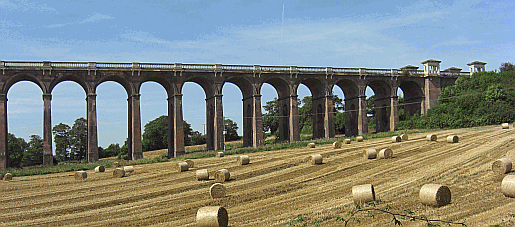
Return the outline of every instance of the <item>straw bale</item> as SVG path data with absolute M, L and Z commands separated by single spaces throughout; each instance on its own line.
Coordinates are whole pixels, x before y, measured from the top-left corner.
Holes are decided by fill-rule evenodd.
M 352 192 L 353 200 L 355 204 L 364 204 L 373 201 L 375 201 L 375 193 L 374 188 L 372 184 L 365 184 L 361 185 L 357 185 L 352 187 Z
M 8 181 L 12 180 L 12 174 L 10 173 L 6 173 L 3 178 L 4 181 Z
M 401 134 L 400 136 L 402 141 L 408 141 L 408 135 L 406 134 Z
M 502 129 L 509 129 L 509 123 L 502 123 L 501 127 L 502 125 Z
M 121 166 L 119 163 L 120 162 L 114 162 L 112 166 L 115 168 L 117 168 Z
M 451 135 L 447 136 L 447 142 L 450 143 L 457 143 L 459 140 L 458 136 L 454 135 Z
M 87 178 L 87 173 L 84 171 L 77 171 L 74 175 L 75 179 L 78 180 L 83 180 Z
M 364 139 L 363 136 L 357 136 L 356 139 L 357 142 L 363 142 Z
M 181 162 L 177 163 L 177 171 L 180 172 L 188 171 L 189 168 L 187 163 L 185 162 Z
M 351 143 L 351 139 L 345 139 L 344 142 L 346 144 L 350 144 Z
M 446 186 L 441 185 L 437 184 L 426 184 L 421 187 L 419 195 L 420 200 L 422 204 L 439 207 L 439 206 L 443 206 L 449 204 L 451 200 L 451 194 L 450 189 Z
M 224 153 L 222 152 L 217 152 L 216 157 L 220 158 L 223 157 L 224 157 Z
M 132 166 L 124 166 L 123 168 L 124 170 L 126 175 L 134 172 L 134 167 Z
M 503 174 L 510 172 L 512 168 L 512 162 L 507 158 L 502 158 L 493 162 L 492 167 L 493 172 L 500 175 Z
M 508 197 L 515 198 L 515 175 L 508 175 L 504 177 L 501 184 L 501 190 L 504 195 Z
M 223 207 L 219 206 L 205 206 L 207 207 L 202 207 L 197 211 L 196 218 L 196 226 L 199 227 L 227 227 L 228 225 L 228 214 L 227 210 Z
M 113 176 L 116 178 L 120 178 L 125 177 L 125 172 L 123 168 L 116 168 L 113 172 Z
M 103 166 L 98 166 L 95 168 L 95 172 L 98 172 L 96 173 L 101 172 L 105 172 L 105 167 Z
M 429 141 L 437 141 L 437 136 L 433 134 L 430 134 L 426 136 L 426 140 Z
M 230 179 L 230 174 L 228 170 L 226 169 L 222 169 L 215 172 L 215 174 L 214 179 L 215 177 L 215 182 L 222 183 Z
M 515 161 L 515 149 L 511 149 L 513 150 L 510 150 L 506 153 L 505 158 L 509 159 L 511 162 Z
M 393 143 L 400 142 L 401 142 L 401 137 L 397 136 L 394 136 L 391 138 Z
M 196 170 L 196 174 L 197 180 L 209 180 L 209 173 L 207 169 L 198 169 L 200 170 Z
M 311 148 L 315 148 L 316 144 L 315 146 L 315 143 L 308 143 L 307 147 Z
M 317 154 L 313 154 L 315 155 L 310 155 L 310 163 L 314 165 L 322 164 L 323 159 L 322 156 L 323 155 Z
M 393 151 L 392 150 L 388 148 L 383 148 L 385 149 L 380 150 L 378 154 L 378 158 L 381 159 L 387 159 L 392 158 L 393 154 Z
M 213 198 L 224 198 L 226 195 L 226 189 L 224 185 L 220 183 L 214 183 L 210 188 L 210 196 Z
M 364 154 L 364 158 L 367 159 L 375 159 L 377 157 L 377 153 L 376 149 L 370 148 L 366 149 L 365 149 L 364 153 L 362 154 Z
M 240 155 L 237 159 L 238 164 L 241 165 L 245 165 L 249 164 L 250 160 L 248 155 Z
M 336 140 L 333 144 L 333 148 L 337 149 L 340 148 L 341 148 L 342 144 L 341 142 L 337 141 Z
M 183 162 L 186 162 L 188 164 L 188 168 L 193 168 L 194 166 L 194 161 L 189 159 L 187 159 Z

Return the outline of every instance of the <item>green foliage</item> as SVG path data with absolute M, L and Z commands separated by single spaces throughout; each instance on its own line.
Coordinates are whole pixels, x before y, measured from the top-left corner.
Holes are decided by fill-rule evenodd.
M 241 139 L 239 138 L 241 137 L 237 134 L 237 130 L 238 128 L 237 123 L 233 121 L 230 119 L 225 119 L 225 128 L 226 132 L 225 137 L 225 141 L 233 141 Z
M 298 111 L 299 115 L 299 129 L 300 127 L 302 133 L 312 133 L 313 119 L 312 96 L 305 96 L 299 103 L 300 107 Z
M 500 72 L 515 71 L 515 65 L 514 65 L 510 62 L 503 62 L 502 64 L 501 62 L 501 67 L 499 69 Z
M 162 149 L 166 149 L 168 146 L 168 137 L 169 133 L 168 122 L 168 115 L 163 115 L 145 124 L 144 128 L 144 132 L 142 136 L 142 143 L 143 151 L 149 151 Z M 193 135 L 193 131 L 190 124 L 185 121 L 183 121 L 184 138 L 184 142 L 186 146 L 191 145 L 191 136 Z
M 271 132 L 272 135 L 276 134 L 278 130 L 279 126 L 278 119 L 279 115 L 278 108 L 278 102 L 277 98 L 273 98 L 275 99 L 271 101 L 267 101 L 265 105 L 263 107 L 266 112 L 262 114 L 262 120 L 263 128 L 265 132 Z
M 396 130 L 404 129 L 423 128 L 457 128 L 499 124 L 505 122 L 511 122 L 515 120 L 515 111 L 512 110 L 515 105 L 515 71 L 507 71 L 502 73 L 488 72 L 475 73 L 471 76 L 465 76 L 459 77 L 454 85 L 443 89 L 440 96 L 439 106 L 429 109 L 424 116 L 420 116 L 416 115 L 409 118 L 396 124 Z
M 69 134 L 71 129 L 70 126 L 69 126 L 65 124 L 61 123 L 57 125 L 56 125 L 52 128 L 52 132 L 54 136 L 55 150 L 56 155 L 55 156 L 58 161 L 66 161 L 70 160 L 71 139 Z
M 206 137 L 205 135 L 201 135 L 200 132 L 196 131 L 194 131 L 190 138 L 191 140 L 191 144 L 194 145 L 206 144 Z
M 27 144 L 27 146 L 24 152 L 23 151 L 23 156 L 21 161 L 21 165 L 24 166 L 41 165 L 43 162 L 43 141 L 41 137 L 37 135 L 30 135 L 30 140 Z
M 122 153 L 120 145 L 117 142 L 116 144 L 112 143 L 106 148 L 101 150 L 99 147 L 99 158 L 103 158 L 116 156 L 121 153 Z
M 82 118 L 75 119 L 74 124 L 69 132 L 70 138 L 70 144 L 71 148 L 70 155 L 70 159 L 75 160 L 85 160 L 87 156 L 87 120 L 81 117 Z
M 23 138 L 17 138 L 14 134 L 8 133 L 8 149 L 9 153 L 8 166 L 10 167 L 14 167 L 18 168 L 21 167 L 22 160 L 24 152 L 28 145 Z

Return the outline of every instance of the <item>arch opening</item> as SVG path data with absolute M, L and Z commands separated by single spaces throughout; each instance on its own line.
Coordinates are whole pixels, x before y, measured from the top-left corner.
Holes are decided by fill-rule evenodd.
M 158 82 L 152 81 L 147 81 L 142 83 L 139 90 L 141 111 L 141 122 L 143 127 L 142 136 L 142 146 L 143 152 L 163 149 L 167 149 L 169 145 L 168 143 L 170 131 L 168 124 L 168 100 L 167 102 L 168 95 L 164 86 Z M 151 126 L 153 126 L 160 126 L 157 128 Z
M 371 81 L 368 85 L 365 93 L 367 96 L 367 116 L 369 131 L 372 132 L 386 132 L 390 130 L 391 98 L 389 85 L 384 82 L 380 81 Z
M 334 91 L 334 90 L 338 90 L 341 92 L 343 99 L 344 105 L 344 132 L 347 137 L 355 136 L 359 134 L 358 133 L 359 101 L 360 96 L 358 88 L 356 83 L 350 80 L 344 80 L 337 81 L 335 88 L 334 86 L 333 90 L 333 93 L 339 93 Z M 338 86 L 340 89 L 336 89 Z M 339 120 L 335 120 L 336 123 Z M 342 118 L 341 117 L 336 119 L 338 119 Z

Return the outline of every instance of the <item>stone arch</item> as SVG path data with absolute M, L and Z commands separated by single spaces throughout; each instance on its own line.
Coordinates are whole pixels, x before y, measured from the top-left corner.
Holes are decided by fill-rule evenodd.
M 43 82 L 34 76 L 29 74 L 22 73 L 18 73 L 8 79 L 4 84 L 2 88 L 2 94 L 6 94 L 7 95 L 9 89 L 16 83 L 22 81 L 29 81 L 35 83 L 41 90 L 43 94 L 48 94 L 48 89 Z
M 358 135 L 358 114 L 359 98 L 360 94 L 359 93 L 359 89 L 357 83 L 352 80 L 348 79 L 341 79 L 334 84 L 339 87 L 343 91 L 345 98 L 344 100 L 345 104 L 345 134 L 347 137 L 354 136 Z
M 139 83 L 135 85 L 136 87 L 135 91 L 136 91 L 137 94 L 139 94 L 142 86 L 145 82 L 155 82 L 161 85 L 165 90 L 167 94 L 167 97 L 171 97 L 172 95 L 176 94 L 176 90 L 175 92 L 173 86 L 164 76 L 158 75 L 160 76 L 155 76 L 149 77 Z
M 284 141 L 290 140 L 291 129 L 292 127 L 290 119 L 291 105 L 291 98 L 297 99 L 296 90 L 294 94 L 291 94 L 290 90 L 291 91 L 289 83 L 281 78 L 277 77 L 272 77 L 263 81 L 259 86 L 257 90 L 260 92 L 263 83 L 268 83 L 274 87 L 278 95 L 278 111 L 279 115 L 278 122 L 279 140 Z
M 390 120 L 389 122 L 391 111 L 390 105 L 391 103 L 391 99 L 392 93 L 391 95 L 392 88 L 391 90 L 391 85 L 381 80 L 371 80 L 367 85 L 374 91 L 375 97 L 375 110 L 376 128 L 376 132 L 386 132 L 390 130 Z
M 313 138 L 322 138 L 325 136 L 324 117 L 325 119 L 326 110 L 325 106 L 326 90 L 324 84 L 320 80 L 313 78 L 309 78 L 300 81 L 300 84 L 306 85 L 310 91 L 312 96 L 312 122 Z M 298 85 L 297 88 L 298 90 Z M 332 89 L 331 92 L 332 94 Z
M 93 93 L 92 89 L 86 82 L 83 78 L 77 75 L 64 75 L 58 77 L 51 82 L 49 88 L 49 92 L 51 93 L 56 86 L 60 83 L 66 81 L 71 81 L 76 83 L 80 85 L 83 89 L 86 95 L 89 93 Z
M 257 134 L 254 132 L 255 128 L 253 128 L 254 104 L 254 90 L 252 85 L 250 81 L 243 77 L 231 76 L 226 77 L 225 81 L 236 85 L 239 89 L 243 97 L 242 101 L 243 111 L 243 123 L 242 127 L 243 135 L 243 147 L 253 146 L 253 135 Z
M 405 81 L 400 84 L 399 88 L 403 90 L 404 96 L 404 116 L 405 118 L 418 114 L 422 114 L 422 108 L 424 101 L 424 93 L 421 86 L 416 82 L 412 81 Z M 397 94 L 397 91 L 395 91 L 395 94 Z M 400 119 L 403 120 L 405 119 Z
M 107 81 L 112 81 L 117 83 L 121 85 L 125 90 L 128 96 L 129 97 L 134 94 L 139 94 L 136 92 L 136 88 L 131 84 L 129 80 L 128 80 L 122 76 L 118 75 L 106 75 L 108 76 L 103 76 L 95 85 L 92 90 L 95 94 L 96 92 L 96 90 L 99 85 Z

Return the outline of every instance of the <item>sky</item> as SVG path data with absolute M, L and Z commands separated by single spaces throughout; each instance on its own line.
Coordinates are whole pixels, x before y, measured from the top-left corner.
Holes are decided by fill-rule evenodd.
M 420 62 L 429 59 L 442 60 L 441 69 L 456 67 L 468 71 L 467 63 L 477 60 L 487 62 L 486 70 L 497 70 L 502 62 L 515 62 L 515 1 L 509 0 L 490 1 L 472 0 L 444 1 L 331 1 L 327 0 L 311 1 L 228 1 L 224 0 L 194 1 L 103 1 L 49 0 L 42 1 L 22 0 L 0 0 L 0 60 L 11 61 L 141 62 L 307 66 L 365 68 L 398 68 L 408 65 L 422 66 Z M 42 135 L 43 123 L 42 91 L 33 82 L 18 82 L 8 92 L 8 131 L 28 141 L 31 134 Z M 104 82 L 97 89 L 98 143 L 104 148 L 113 143 L 123 144 L 127 135 L 127 95 L 121 86 L 114 82 Z M 63 123 L 72 126 L 75 119 L 86 116 L 85 92 L 75 82 L 62 82 L 52 92 L 52 125 Z M 183 117 L 196 130 L 203 133 L 205 121 L 205 96 L 201 87 L 188 81 L 183 88 Z M 142 130 L 147 122 L 167 113 L 166 92 L 161 86 L 153 82 L 147 82 L 142 85 L 141 100 Z M 224 116 L 234 120 L 242 131 L 242 94 L 234 84 L 226 83 L 223 89 Z M 262 103 L 272 100 L 278 93 L 267 83 L 262 90 Z M 310 94 L 309 88 L 301 85 L 298 92 L 300 98 Z M 343 92 L 335 87 L 334 93 L 343 98 Z M 367 95 L 374 94 L 369 88 Z

